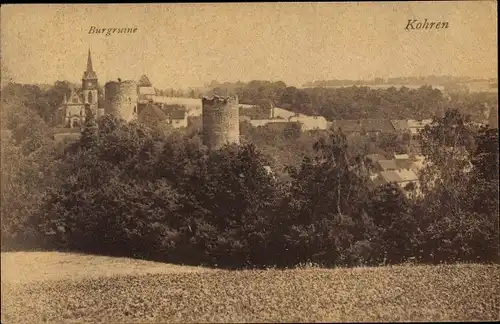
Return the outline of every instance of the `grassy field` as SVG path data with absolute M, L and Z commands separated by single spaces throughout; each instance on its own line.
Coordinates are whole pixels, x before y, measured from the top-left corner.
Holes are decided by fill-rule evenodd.
M 228 271 L 179 266 L 137 260 L 47 252 L 2 253 L 2 294 L 1 317 L 2 323 L 119 322 L 251 322 L 382 321 L 496 320 L 500 318 L 500 266 L 472 265 L 409 266 L 343 269 L 311 269 L 247 271 Z

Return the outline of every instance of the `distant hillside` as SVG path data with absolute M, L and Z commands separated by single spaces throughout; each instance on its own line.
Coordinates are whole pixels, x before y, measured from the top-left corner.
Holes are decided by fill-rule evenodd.
M 395 85 L 399 84 L 409 86 L 434 85 L 440 85 L 442 86 L 450 84 L 457 84 L 473 82 L 483 82 L 494 83 L 499 81 L 495 78 L 478 78 L 466 77 L 444 76 L 425 76 L 423 77 L 400 77 L 384 79 L 385 78 L 377 78 L 370 80 L 341 80 L 337 79 L 327 80 L 319 80 L 306 83 L 302 86 L 307 88 L 314 87 L 338 87 L 342 86 L 346 87 L 356 85 L 364 85 L 368 86 L 375 85 Z

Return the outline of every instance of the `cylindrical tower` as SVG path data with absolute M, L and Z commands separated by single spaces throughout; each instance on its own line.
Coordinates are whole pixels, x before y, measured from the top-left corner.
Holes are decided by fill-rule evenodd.
M 202 104 L 203 136 L 203 143 L 210 149 L 216 149 L 226 144 L 234 143 L 239 144 L 239 112 L 238 97 L 225 97 L 215 96 L 211 98 L 202 97 Z
M 122 118 L 128 122 L 137 117 L 137 85 L 135 81 L 128 81 L 116 82 L 112 81 L 105 84 L 105 113 L 117 116 Z
M 105 100 L 104 104 L 105 114 L 116 115 L 114 116 L 119 116 L 119 102 L 120 86 L 119 82 L 110 81 L 105 84 L 104 90 Z

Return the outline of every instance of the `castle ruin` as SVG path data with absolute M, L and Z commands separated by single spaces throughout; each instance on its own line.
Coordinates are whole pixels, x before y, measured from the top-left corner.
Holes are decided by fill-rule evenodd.
M 88 50 L 87 67 L 83 74 L 81 93 L 72 87 L 68 97 L 65 93 L 63 101 L 57 112 L 58 124 L 63 127 L 58 131 L 62 134 L 76 133 L 71 128 L 82 130 L 89 111 L 97 118 L 107 114 L 115 116 L 128 122 L 135 120 L 156 119 L 155 122 L 161 122 L 174 128 L 184 128 L 188 126 L 188 111 L 185 104 L 177 105 L 174 110 L 161 99 L 157 98 L 155 89 L 147 76 L 143 74 L 137 82 L 132 80 L 124 81 L 120 80 L 107 82 L 104 87 L 104 101 L 100 104 L 99 97 L 99 87 L 97 74 L 93 67 L 90 49 Z M 146 110 L 143 115 L 140 119 L 142 110 Z M 197 106 L 201 112 L 201 104 Z M 154 111 L 150 111 L 154 105 Z
M 203 143 L 210 149 L 216 149 L 228 144 L 239 144 L 239 137 L 240 133 L 239 128 L 239 106 L 237 97 L 228 97 L 214 96 L 210 98 L 204 97 L 202 99 L 202 111 Z
M 119 117 L 128 122 L 137 118 L 137 105 L 138 101 L 137 88 L 137 82 L 130 80 L 126 81 L 118 81 L 120 82 L 112 81 L 105 84 L 105 113 Z

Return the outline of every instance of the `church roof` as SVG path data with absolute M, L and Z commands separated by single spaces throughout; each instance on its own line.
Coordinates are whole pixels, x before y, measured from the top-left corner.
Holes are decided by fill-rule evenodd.
M 163 121 L 167 119 L 168 119 L 168 117 L 160 108 L 153 104 L 147 104 L 141 111 L 139 114 L 139 120 L 143 120 L 147 119 L 157 121 Z
M 83 77 L 83 79 L 97 79 L 97 74 L 93 71 L 85 71 Z
M 146 75 L 142 75 L 140 79 L 139 78 L 138 86 L 141 87 L 152 87 L 152 84 L 149 79 Z
M 72 87 L 70 90 L 69 100 L 66 100 L 66 96 L 63 104 L 70 105 L 81 105 L 83 104 L 81 99 L 80 97 Z
M 169 115 L 170 119 L 176 119 L 176 120 L 180 119 L 184 119 L 186 116 L 186 111 L 183 109 L 176 109 L 171 111 L 170 110 Z

